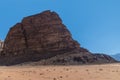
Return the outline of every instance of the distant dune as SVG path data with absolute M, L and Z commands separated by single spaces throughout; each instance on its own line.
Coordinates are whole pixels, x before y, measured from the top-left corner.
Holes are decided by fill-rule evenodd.
M 120 80 L 120 64 L 106 64 L 104 65 L 91 65 L 75 66 L 33 66 L 35 67 L 31 66 L 17 66 L 5 67 L 7 66 L 0 67 L 0 80 Z

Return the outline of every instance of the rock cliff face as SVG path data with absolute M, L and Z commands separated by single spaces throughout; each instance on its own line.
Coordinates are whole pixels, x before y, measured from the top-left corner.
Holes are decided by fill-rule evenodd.
M 65 54 L 66 55 L 64 59 L 70 60 L 68 59 L 71 58 L 67 56 L 72 55 L 73 55 L 71 59 L 73 60 L 73 64 L 74 62 L 74 60 L 79 60 L 78 63 L 85 61 L 85 63 L 90 63 L 90 61 L 91 59 L 93 63 L 100 60 L 97 60 L 94 55 L 90 53 L 87 49 L 81 48 L 78 42 L 74 40 L 73 40 L 70 33 L 66 27 L 62 22 L 62 21 L 58 15 L 57 13 L 49 11 L 44 11 L 42 13 L 30 16 L 24 18 L 21 23 L 17 23 L 16 25 L 11 28 L 5 40 L 3 50 L 0 57 L 0 64 L 3 65 L 8 65 L 21 63 L 31 61 L 38 61 L 44 59 L 46 59 L 61 55 Z M 108 62 L 113 62 L 116 60 L 110 60 Z M 73 57 L 78 54 L 77 58 Z M 106 63 L 106 57 L 103 62 L 105 61 Z M 72 62 L 67 61 L 70 63 Z M 4 64 L 3 62 L 4 60 Z
M 70 33 L 62 22 L 58 15 L 54 12 L 46 11 L 40 14 L 35 15 L 24 18 L 21 23 L 16 24 L 15 26 L 11 28 L 9 32 L 5 41 L 4 52 L 13 54 L 14 56 L 14 53 L 19 54 L 19 52 L 24 52 L 25 50 L 29 50 L 39 52 L 39 53 L 44 52 L 52 52 L 67 51 L 75 49 L 80 49 L 79 44 L 75 41 L 72 38 Z M 13 46 L 15 47 L 10 47 Z

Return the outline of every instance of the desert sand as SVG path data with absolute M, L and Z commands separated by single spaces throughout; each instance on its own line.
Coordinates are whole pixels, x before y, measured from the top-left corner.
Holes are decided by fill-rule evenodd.
M 74 66 L 10 66 L 12 67 L 2 66 L 0 68 L 0 80 L 120 80 L 120 64 L 106 64 L 102 65 L 82 65 L 76 66 L 78 65 Z

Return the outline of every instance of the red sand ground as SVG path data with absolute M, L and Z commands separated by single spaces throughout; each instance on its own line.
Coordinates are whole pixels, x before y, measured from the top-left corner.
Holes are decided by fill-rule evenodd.
M 89 65 L 73 66 L 20 66 L 4 67 L 0 67 L 0 80 L 120 80 L 120 64 L 106 64 L 104 65 Z

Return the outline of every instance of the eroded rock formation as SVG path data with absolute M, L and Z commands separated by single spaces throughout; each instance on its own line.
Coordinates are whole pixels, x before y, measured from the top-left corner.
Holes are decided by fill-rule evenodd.
M 46 11 L 39 14 L 34 15 L 30 16 L 24 18 L 21 23 L 17 23 L 16 25 L 11 28 L 6 38 L 4 43 L 4 47 L 0 57 L 3 60 L 0 60 L 0 64 L 6 64 L 9 65 L 14 64 L 31 61 L 38 61 L 44 59 L 48 59 L 56 56 L 63 55 L 65 56 L 63 58 L 68 61 L 70 65 L 72 61 L 72 65 L 77 59 L 77 63 L 93 63 L 98 61 L 98 59 L 86 49 L 80 47 L 79 43 L 77 41 L 73 40 L 71 34 L 66 27 L 62 22 L 62 21 L 56 12 Z M 114 62 L 114 60 L 111 60 L 107 62 Z M 105 61 L 106 63 L 106 57 L 103 62 Z M 70 55 L 74 55 L 73 56 L 69 57 Z M 4 60 L 4 63 L 3 62 Z
M 54 12 L 46 11 L 40 14 L 35 15 L 24 18 L 21 23 L 16 24 L 15 26 L 10 29 L 10 32 L 9 32 L 5 41 L 4 52 L 9 53 L 15 54 L 13 53 L 17 52 L 19 55 L 19 52 L 26 50 L 30 50 L 40 52 L 45 52 L 43 51 L 51 52 L 67 51 L 75 49 L 80 49 L 79 44 L 75 41 L 72 38 L 70 33 L 62 22 L 58 15 Z M 10 47 L 13 46 L 15 47 Z

